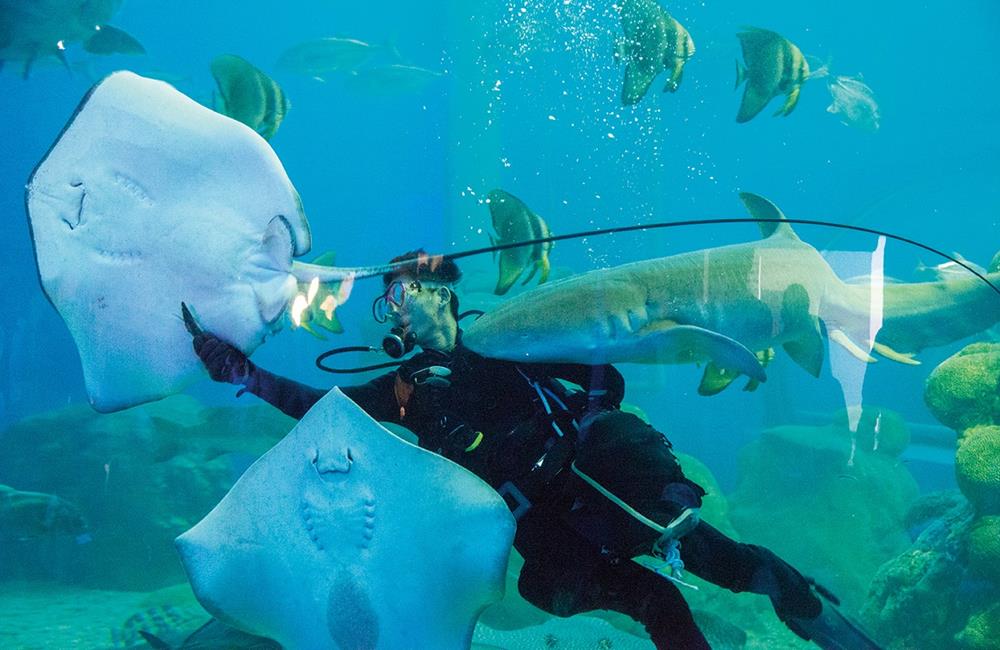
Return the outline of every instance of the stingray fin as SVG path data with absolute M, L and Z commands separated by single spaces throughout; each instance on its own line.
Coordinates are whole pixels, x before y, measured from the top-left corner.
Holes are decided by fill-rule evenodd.
M 787 221 L 787 217 L 782 212 L 773 202 L 761 196 L 748 192 L 740 192 L 739 197 L 752 217 L 759 220 L 758 224 L 763 238 L 767 238 L 776 235 L 799 240 L 798 236 Z M 778 223 L 773 220 L 779 220 L 786 223 Z
M 149 646 L 155 650 L 174 650 L 171 646 L 163 640 L 153 634 L 140 629 L 138 632 L 141 637 L 146 641 Z
M 145 50 L 139 41 L 124 31 L 109 25 L 102 25 L 84 42 L 84 49 L 89 52 L 95 54 L 146 54 Z
M 844 331 L 839 329 L 834 329 L 829 332 L 830 339 L 840 345 L 850 353 L 857 359 L 866 363 L 875 363 L 877 359 L 864 350 L 848 337 Z
M 656 75 L 656 70 L 645 66 L 640 66 L 634 61 L 629 61 L 626 65 L 621 99 L 623 105 L 630 105 L 638 103 L 645 95 L 652 83 Z
M 921 365 L 921 362 L 915 358 L 913 353 L 902 353 L 895 350 L 887 345 L 877 342 L 873 342 L 873 350 L 880 355 L 886 358 L 896 362 L 908 365 Z

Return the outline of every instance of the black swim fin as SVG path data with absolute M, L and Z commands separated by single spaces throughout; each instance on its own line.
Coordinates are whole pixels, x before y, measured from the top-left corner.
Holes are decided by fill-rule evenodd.
M 820 599 L 823 605 L 822 612 L 813 619 L 788 618 L 784 621 L 791 630 L 804 639 L 811 641 L 824 650 L 882 650 L 880 646 L 856 623 L 847 618 L 837 607 L 839 601 L 826 589 L 813 583 L 813 591 Z

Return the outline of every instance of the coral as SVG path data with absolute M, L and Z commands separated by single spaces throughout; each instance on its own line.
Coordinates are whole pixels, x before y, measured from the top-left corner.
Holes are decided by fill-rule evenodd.
M 924 397 L 925 402 L 935 417 L 943 424 L 959 432 L 976 425 L 989 424 L 1000 424 L 1000 344 L 990 343 L 973 343 L 943 362 L 931 373 L 927 380 Z
M 958 484 L 963 493 L 981 514 L 1000 514 L 1000 426 L 974 426 L 966 431 L 960 439 L 956 459 L 956 469 Z
M 962 560 L 963 549 L 974 514 L 969 504 L 962 500 L 928 526 L 911 547 L 883 565 L 873 579 L 860 617 L 878 640 L 891 649 L 928 648 L 944 648 L 953 646 L 952 637 L 963 627 L 972 607 L 956 598 L 966 580 L 967 572 Z
M 910 430 L 903 417 L 897 413 L 889 409 L 877 406 L 865 405 L 855 433 L 855 438 L 859 448 L 878 452 L 893 457 L 898 457 L 910 443 L 911 437 Z M 834 418 L 834 424 L 846 430 L 848 425 L 848 415 L 846 409 L 841 409 Z
M 968 552 L 968 560 L 970 570 L 983 577 L 1000 584 L 1000 516 L 984 516 L 975 521 L 969 533 Z
M 202 518 L 221 498 L 246 467 L 293 427 L 295 422 L 268 406 L 209 408 L 189 396 L 179 396 L 104 416 L 85 406 L 74 406 L 24 419 L 3 432 L 4 450 L 0 457 L 0 476 L 24 490 L 55 492 L 77 504 L 90 525 L 90 543 L 74 543 L 74 539 L 48 539 L 46 544 L 0 545 L 0 572 L 24 579 L 68 579 L 91 588 L 144 590 L 185 580 L 172 539 Z
M 996 603 L 987 609 L 970 617 L 966 626 L 955 638 L 964 648 L 970 650 L 996 650 L 1000 636 L 1000 603 Z

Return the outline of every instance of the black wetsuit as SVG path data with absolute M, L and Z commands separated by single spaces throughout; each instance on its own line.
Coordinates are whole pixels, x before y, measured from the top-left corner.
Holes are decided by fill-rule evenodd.
M 518 517 L 515 546 L 525 559 L 518 590 L 530 602 L 557 617 L 599 609 L 617 610 L 643 623 L 658 648 L 708 648 L 677 586 L 628 559 L 649 550 L 658 535 L 584 482 L 570 468 L 570 462 L 644 516 L 665 526 L 686 507 L 699 507 L 704 491 L 684 476 L 666 438 L 642 420 L 618 409 L 624 394 L 624 379 L 614 367 L 561 364 L 520 364 L 483 358 L 460 344 L 449 354 L 425 350 L 405 362 L 400 368 L 361 385 L 340 388 L 375 419 L 403 425 L 415 433 L 423 447 L 457 461 L 499 490 Z M 765 548 L 733 541 L 703 521 L 681 541 L 681 556 L 689 572 L 734 591 L 752 591 L 771 595 L 780 613 L 810 617 L 819 614 L 820 606 L 800 574 Z M 297 419 L 326 393 L 257 369 L 248 389 Z M 438 367 L 450 369 L 445 389 L 426 381 Z M 554 377 L 582 386 L 582 391 L 568 391 Z

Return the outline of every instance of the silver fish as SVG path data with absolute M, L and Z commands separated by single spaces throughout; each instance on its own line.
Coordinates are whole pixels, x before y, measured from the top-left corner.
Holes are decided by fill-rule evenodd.
M 832 103 L 826 108 L 827 112 L 839 116 L 843 124 L 868 131 L 877 131 L 880 125 L 880 119 L 879 108 L 871 88 L 859 77 L 836 76 L 827 84 L 832 97 Z

